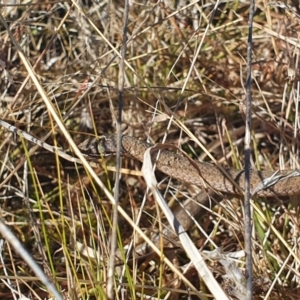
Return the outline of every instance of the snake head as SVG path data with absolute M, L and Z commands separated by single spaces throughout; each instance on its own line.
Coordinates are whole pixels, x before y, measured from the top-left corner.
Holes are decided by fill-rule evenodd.
M 114 135 L 105 135 L 101 136 L 87 139 L 78 145 L 78 147 L 82 152 L 85 156 L 94 157 L 107 157 L 112 156 L 116 154 L 116 148 L 117 150 L 116 141 Z

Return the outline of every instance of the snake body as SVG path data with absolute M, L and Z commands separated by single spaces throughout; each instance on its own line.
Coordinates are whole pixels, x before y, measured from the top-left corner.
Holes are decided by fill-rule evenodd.
M 245 171 L 232 168 L 226 168 L 224 173 L 218 167 L 208 163 L 195 161 L 191 164 L 191 160 L 184 156 L 167 150 L 161 150 L 158 158 L 156 161 L 156 168 L 166 174 L 178 180 L 204 188 L 210 187 L 217 191 L 237 195 L 242 195 L 245 182 Z M 261 171 L 251 170 L 250 181 L 251 190 L 252 192 L 259 186 L 261 187 L 257 193 L 258 195 L 267 197 L 296 195 L 300 194 L 300 181 L 299 177 L 290 177 L 292 171 Z M 84 154 L 92 157 L 111 156 L 116 155 L 117 149 L 117 136 L 108 134 L 100 137 L 86 140 L 78 146 Z M 143 162 L 144 158 L 144 154 L 147 149 L 154 145 L 124 134 L 121 138 L 121 155 L 127 157 L 133 158 Z M 279 181 L 275 181 L 271 186 L 264 188 L 266 180 L 274 177 L 274 173 L 276 177 L 281 178 Z M 153 155 L 154 160 L 157 156 L 157 153 Z

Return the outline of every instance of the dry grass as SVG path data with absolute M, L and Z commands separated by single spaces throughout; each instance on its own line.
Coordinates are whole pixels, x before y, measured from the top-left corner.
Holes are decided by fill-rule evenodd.
M 230 2 L 220 3 L 214 12 L 212 3 L 195 3 L 187 7 L 180 0 L 177 8 L 165 0 L 165 4 L 150 2 L 144 4 L 135 2 L 130 5 L 123 114 L 123 133 L 157 142 L 165 140 L 181 147 L 194 158 L 210 161 L 207 155 L 199 149 L 200 142 L 221 165 L 243 168 L 244 106 L 249 3 Z M 119 52 L 122 41 L 123 3 L 119 1 L 45 2 L 34 0 L 23 5 L 1 7 L 1 13 L 9 27 L 8 31 L 1 22 L 0 58 L 1 74 L 1 118 L 41 139 L 49 135 L 47 142 L 71 152 L 67 137 L 59 128 L 44 100 L 46 96 L 75 142 L 79 143 L 89 134 L 114 132 L 118 99 Z M 31 155 L 27 154 L 34 146 L 1 128 L 1 169 L 1 216 L 66 299 L 105 299 L 111 208 L 111 202 L 83 167 L 66 161 L 40 148 Z M 253 56 L 253 169 L 298 169 L 299 86 L 298 51 L 300 19 L 295 13 L 286 15 L 287 9 L 267 6 L 265 1 L 256 2 Z M 254 287 L 255 299 L 299 299 L 299 266 L 294 257 L 299 257 L 299 202 L 296 196 L 286 202 L 261 199 L 255 203 L 253 233 Z M 116 299 L 141 299 L 145 297 L 176 299 L 188 299 L 189 289 L 156 255 L 139 258 L 133 255 L 127 265 L 117 259 L 116 284 Z M 229 253 L 243 249 L 243 207 L 240 200 L 230 198 L 198 221 L 202 231 L 195 227 L 190 233 L 198 248 L 209 250 L 220 247 Z M 10 245 L 6 242 L 1 250 L 2 263 L 0 294 L 4 300 L 13 298 L 14 292 L 36 299 L 50 299 L 50 295 L 31 270 Z M 164 217 L 158 214 L 152 196 L 146 193 L 143 177 L 124 173 L 120 193 L 120 204 L 132 219 L 136 220 L 144 198 L 143 214 L 138 226 L 152 231 L 152 223 L 157 228 Z M 168 200 L 181 199 L 195 194 L 195 190 L 178 182 L 164 180 L 160 187 Z M 120 217 L 118 246 L 122 249 L 133 240 L 139 243 L 139 237 L 132 232 L 132 227 Z M 217 279 L 229 295 L 236 289 L 232 282 L 223 278 L 225 270 L 218 262 L 207 261 Z M 115 173 L 105 170 L 105 165 L 111 166 L 115 160 L 110 160 L 95 170 L 108 189 L 112 192 Z M 209 294 L 192 267 L 185 276 L 198 291 Z M 15 42 L 21 47 L 29 63 L 34 69 L 39 83 L 33 81 L 34 72 L 29 72 L 19 54 Z M 179 250 L 171 259 L 178 268 L 188 262 L 188 258 Z M 123 167 L 132 170 L 140 170 L 141 165 L 136 161 L 124 160 Z M 245 264 L 241 260 L 238 266 L 242 272 Z M 191 299 L 199 299 L 190 292 Z M 211 237 L 209 243 L 204 232 Z M 166 178 L 158 173 L 159 180 Z M 39 89 L 39 85 L 44 91 L 44 97 Z M 296 10 L 296 2 L 291 4 Z

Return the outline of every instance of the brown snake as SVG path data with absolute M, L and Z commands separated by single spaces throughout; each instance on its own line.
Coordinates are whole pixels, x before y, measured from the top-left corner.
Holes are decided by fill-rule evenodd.
M 241 171 L 231 168 L 224 169 L 235 183 L 234 185 L 219 168 L 211 164 L 200 162 L 193 162 L 185 156 L 177 154 L 171 151 L 161 150 L 157 160 L 157 153 L 152 154 L 156 162 L 156 168 L 164 173 L 181 181 L 201 187 L 211 187 L 216 191 L 239 196 L 243 196 L 244 178 L 244 170 Z M 274 197 L 294 195 L 300 194 L 300 181 L 299 177 L 286 177 L 290 176 L 292 171 L 259 171 L 251 170 L 251 186 L 252 192 L 258 185 L 262 185 L 262 188 L 256 193 L 260 196 Z M 207 192 L 204 191 L 195 196 L 195 201 L 188 199 L 174 211 L 174 215 L 186 231 L 195 223 L 191 217 L 197 218 L 202 215 L 205 211 L 203 207 L 207 207 L 212 204 L 215 204 L 223 200 L 222 196 L 211 190 Z M 98 138 L 92 138 L 86 140 L 78 146 L 83 153 L 88 156 L 97 158 L 116 155 L 117 144 L 115 135 L 105 135 Z M 143 162 L 145 150 L 153 145 L 130 136 L 124 135 L 122 141 L 121 155 L 127 157 L 136 159 Z M 177 236 L 168 224 L 163 229 L 162 236 L 169 238 L 164 240 L 165 245 L 169 241 L 177 241 Z M 263 180 L 274 177 L 274 174 L 280 178 L 280 181 L 275 181 L 269 188 L 263 189 Z M 135 251 L 140 254 L 145 254 L 148 250 L 147 243 L 136 246 Z M 159 245 L 161 240 L 161 235 L 154 233 L 151 237 L 153 242 Z
M 191 161 L 186 157 L 167 150 L 161 150 L 159 157 L 156 162 L 156 168 L 166 174 L 181 181 L 201 187 L 211 187 L 214 191 L 218 191 L 230 194 L 243 195 L 242 191 L 245 184 L 245 179 L 244 170 L 238 170 L 231 168 L 224 169 L 240 189 L 236 187 L 218 167 L 208 163 L 195 161 L 192 165 Z M 261 171 L 251 170 L 251 192 L 260 185 L 262 187 L 256 195 L 270 197 L 295 195 L 300 194 L 300 181 L 299 177 L 289 177 L 292 171 Z M 105 135 L 98 138 L 89 139 L 80 144 L 79 147 L 86 155 L 93 157 L 109 156 L 116 155 L 117 144 L 115 135 Z M 122 141 L 121 155 L 133 158 L 143 162 L 145 150 L 153 145 L 142 141 L 136 138 L 130 136 L 124 135 Z M 264 180 L 276 177 L 281 179 L 275 182 L 269 187 L 264 189 Z M 153 158 L 158 156 L 154 153 Z

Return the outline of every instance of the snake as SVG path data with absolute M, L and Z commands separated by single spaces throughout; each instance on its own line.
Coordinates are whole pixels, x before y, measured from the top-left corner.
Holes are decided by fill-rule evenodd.
M 245 170 L 239 170 L 232 168 L 221 169 L 217 166 L 206 162 L 193 161 L 185 155 L 178 154 L 172 151 L 165 150 L 161 150 L 159 156 L 153 153 L 153 159 L 155 159 L 156 169 L 180 181 L 200 187 L 204 188 L 211 187 L 213 190 L 229 194 L 242 196 L 245 183 Z M 287 170 L 280 171 L 264 170 L 265 171 L 250 170 L 250 188 L 251 194 L 256 193 L 257 196 L 273 197 L 300 195 L 300 180 L 298 176 L 299 171 L 293 173 Z M 85 154 L 91 157 L 105 157 L 117 155 L 117 136 L 112 134 L 107 134 L 99 137 L 88 139 L 79 145 L 79 149 Z M 132 158 L 143 162 L 145 152 L 148 148 L 153 147 L 153 144 L 145 142 L 137 138 L 125 134 L 121 138 L 121 156 Z
M 195 199 L 189 199 L 184 202 L 182 206 L 178 206 L 173 213 L 185 230 L 189 230 L 194 223 L 193 218 L 197 218 L 203 214 L 209 205 L 214 205 L 220 202 L 224 199 L 223 194 L 244 197 L 245 174 L 245 170 L 239 170 L 232 168 L 228 168 L 220 169 L 218 166 L 205 162 L 191 160 L 187 155 L 178 154 L 173 151 L 163 149 L 158 152 L 151 155 L 157 169 L 165 174 L 185 183 L 198 186 L 204 190 L 195 196 Z M 299 171 L 276 171 L 268 170 L 262 171 L 254 170 L 250 170 L 250 184 L 251 194 L 260 197 L 286 197 L 300 194 L 300 186 Z M 98 159 L 117 155 L 117 135 L 113 134 L 106 134 L 98 137 L 88 138 L 78 145 L 83 154 L 89 157 Z M 121 138 L 120 154 L 124 157 L 132 158 L 139 161 L 143 162 L 146 150 L 154 145 L 131 136 L 124 134 Z M 169 225 L 166 225 L 163 230 L 162 236 L 169 238 L 163 240 L 166 246 L 169 240 L 177 242 L 178 238 Z M 144 254 L 148 253 L 147 243 L 144 243 L 136 247 L 135 251 L 140 254 Z M 161 241 L 161 234 L 154 233 L 151 237 L 152 241 L 158 245 Z

